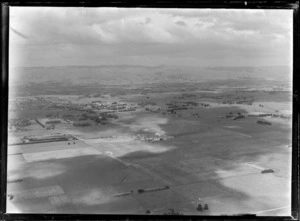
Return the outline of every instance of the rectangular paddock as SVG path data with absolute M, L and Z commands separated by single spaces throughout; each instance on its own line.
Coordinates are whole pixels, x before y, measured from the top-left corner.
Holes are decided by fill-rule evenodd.
M 53 186 L 48 186 L 35 188 L 27 189 L 28 190 L 15 191 L 11 193 L 9 194 L 11 194 L 17 198 L 19 200 L 24 200 L 38 198 L 49 197 L 54 196 L 61 195 L 65 193 L 63 189 L 59 185 L 55 185 Z
M 88 148 L 73 149 L 65 150 L 47 151 L 43 152 L 31 153 L 23 154 L 24 158 L 25 158 L 26 162 L 30 163 L 31 162 L 43 161 L 53 159 L 59 159 L 70 158 L 79 156 L 90 155 L 98 155 L 102 153 L 92 148 L 86 147 Z

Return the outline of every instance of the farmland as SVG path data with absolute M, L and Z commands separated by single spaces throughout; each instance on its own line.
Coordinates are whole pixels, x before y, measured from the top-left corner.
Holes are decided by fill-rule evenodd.
M 147 76 L 148 84 L 137 82 L 103 86 L 86 82 L 76 86 L 76 82 L 69 85 L 62 86 L 56 82 L 25 82 L 32 85 L 13 92 L 10 101 L 8 160 L 8 213 L 60 213 L 125 214 L 166 214 L 171 209 L 186 215 L 226 215 L 251 213 L 264 216 L 269 215 L 290 215 L 292 105 L 290 80 L 278 74 L 271 79 L 262 81 L 258 76 L 258 71 L 249 74 L 250 79 L 236 77 L 236 69 L 228 69 L 226 73 L 233 78 L 202 80 L 197 81 L 198 76 L 193 72 L 193 77 L 184 77 L 195 81 L 167 82 L 169 75 L 163 75 L 160 82 Z M 43 142 L 42 136 L 69 138 L 63 141 Z M 208 205 L 208 209 L 197 210 L 197 204 Z M 40 138 L 40 143 L 32 143 L 28 137 Z M 50 121 L 52 127 L 42 127 L 36 120 L 45 124 Z M 139 80 L 139 78 L 128 75 L 127 79 Z M 91 80 L 95 70 L 91 70 L 91 75 L 85 80 Z M 261 172 L 269 169 L 274 172 L 266 173 Z M 26 95 L 19 96 L 24 88 Z M 209 69 L 210 74 L 219 70 Z M 258 121 L 270 122 L 259 125 Z M 37 70 L 32 70 L 31 75 L 36 74 Z M 55 93 L 50 88 L 57 88 Z

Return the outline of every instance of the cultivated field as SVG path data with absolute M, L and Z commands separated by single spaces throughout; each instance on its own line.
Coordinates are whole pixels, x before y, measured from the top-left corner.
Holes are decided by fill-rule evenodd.
M 8 190 L 7 207 L 9 213 L 60 213 L 131 214 L 166 214 L 170 208 L 184 214 L 207 215 L 225 215 L 252 213 L 263 216 L 275 215 L 290 216 L 291 189 L 291 123 L 291 92 L 285 89 L 268 91 L 265 87 L 253 90 L 254 80 L 251 87 L 230 87 L 233 82 L 225 79 L 204 85 L 188 83 L 176 84 L 150 84 L 146 87 L 130 86 L 105 88 L 106 92 L 95 91 L 92 95 L 89 91 L 71 92 L 58 95 L 40 96 L 29 94 L 24 101 L 17 101 L 11 107 L 8 155 Z M 49 134 L 71 134 L 76 140 L 31 143 L 30 137 Z M 33 119 L 37 118 L 46 119 L 64 119 L 62 123 L 57 123 L 50 129 L 44 128 Z M 89 117 L 91 124 L 81 127 L 75 126 L 74 122 L 80 122 Z M 201 211 L 197 210 L 197 204 L 208 205 L 208 209 Z M 262 113 L 266 115 L 250 117 L 251 113 Z M 235 86 L 244 85 L 247 80 L 243 80 Z M 102 112 L 113 112 L 113 116 Z M 268 122 L 262 125 L 257 121 Z

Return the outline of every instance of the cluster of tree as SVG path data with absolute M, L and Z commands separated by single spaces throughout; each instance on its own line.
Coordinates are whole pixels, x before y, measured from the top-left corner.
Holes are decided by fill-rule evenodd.
M 92 114 L 96 114 L 96 112 L 90 109 L 91 110 L 85 110 L 89 113 Z
M 112 113 L 103 113 L 101 114 L 102 120 L 107 120 L 109 118 L 118 119 L 118 116 Z
M 83 113 L 79 119 L 80 120 L 85 120 L 89 119 L 95 122 L 96 123 L 101 123 L 102 121 L 98 115 L 94 113 Z
M 48 120 L 50 121 L 46 121 L 45 124 L 54 124 L 61 123 L 61 120 Z
M 198 204 L 197 209 L 199 211 L 208 210 L 209 208 L 208 209 L 208 204 L 205 204 L 203 208 L 201 204 Z
M 224 100 L 223 99 L 222 104 L 232 104 L 235 103 L 231 100 Z
M 50 118 L 48 117 L 53 117 L 53 113 L 50 113 L 46 114 L 46 118 L 47 117 Z
M 257 122 L 258 124 L 269 125 L 273 125 L 271 123 L 266 121 L 258 120 Z
M 203 107 L 210 107 L 210 105 L 206 103 L 201 103 L 199 104 Z
M 19 119 L 21 120 L 17 120 L 12 123 L 13 125 L 21 127 L 29 126 L 31 124 L 29 119 Z
M 140 106 L 144 106 L 142 107 L 149 105 L 153 105 L 154 106 L 158 104 L 156 102 L 146 101 L 147 102 L 141 102 L 137 104 Z
M 60 113 L 59 112 L 51 111 L 53 112 L 48 112 L 45 116 L 48 118 L 55 117 L 59 117 L 60 115 Z M 49 109 L 48 108 L 48 110 L 49 110 Z
M 75 122 L 74 121 L 73 126 L 77 127 L 81 127 L 90 126 L 90 123 L 85 121 L 83 122 Z

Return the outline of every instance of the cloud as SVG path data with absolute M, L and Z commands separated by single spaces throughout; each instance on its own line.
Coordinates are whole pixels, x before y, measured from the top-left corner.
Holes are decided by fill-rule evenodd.
M 10 35 L 10 44 L 17 54 L 22 51 L 22 56 L 30 61 L 37 63 L 38 59 L 42 64 L 60 62 L 70 64 L 81 62 L 91 63 L 95 64 L 100 61 L 107 62 L 119 62 L 131 62 L 152 63 L 163 61 L 176 64 L 183 58 L 188 58 L 196 63 L 200 61 L 214 62 L 223 58 L 227 60 L 241 58 L 246 62 L 253 63 L 259 59 L 268 63 L 272 63 L 274 57 L 280 58 L 284 55 L 290 59 L 292 28 L 292 12 L 285 10 L 228 10 L 206 9 L 169 9 L 119 8 L 48 8 L 12 7 L 10 24 L 13 35 Z M 270 61 L 266 60 L 272 57 Z
M 174 23 L 180 26 L 185 26 L 183 27 L 187 26 L 185 22 L 181 21 L 176 21 L 178 22 Z
M 202 10 L 196 9 L 180 9 L 182 10 L 174 9 L 164 9 L 159 11 L 161 12 L 159 13 L 166 15 L 177 18 L 177 17 L 186 18 L 199 18 L 205 16 L 209 16 L 213 13 L 212 9 L 200 9 Z
M 199 23 L 194 24 L 194 27 L 201 27 L 199 28 L 203 27 L 203 24 Z
M 151 21 L 152 20 L 148 17 L 146 18 L 145 19 L 145 24 L 149 24 Z
M 38 8 L 18 9 L 13 8 L 11 22 L 14 29 L 21 33 L 28 33 L 37 37 L 30 39 L 29 44 L 85 44 L 120 43 L 140 42 L 149 43 L 165 42 L 165 43 L 207 39 L 218 36 L 220 38 L 224 37 L 228 40 L 241 37 L 244 38 L 246 33 L 256 35 L 273 37 L 274 34 L 281 35 L 286 35 L 291 32 L 290 21 L 287 17 L 285 12 L 269 12 L 267 13 L 263 10 L 225 10 L 169 9 L 156 9 L 158 10 L 148 9 L 88 8 Z M 188 30 L 179 29 L 179 27 L 195 27 Z

